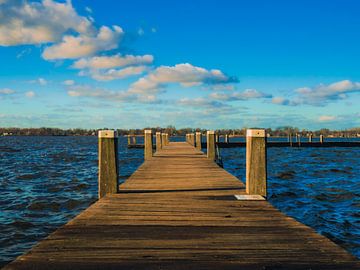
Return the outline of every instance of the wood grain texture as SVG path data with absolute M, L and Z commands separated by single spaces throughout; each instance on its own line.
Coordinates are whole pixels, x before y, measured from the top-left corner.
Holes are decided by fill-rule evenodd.
M 252 137 L 248 136 L 246 139 L 246 192 L 249 194 L 253 194 L 260 195 L 266 197 L 267 195 L 267 168 L 266 145 L 266 137 Z
M 156 132 L 156 151 L 160 151 L 162 147 L 161 132 Z
M 153 154 L 153 136 L 151 132 L 151 130 L 145 130 L 144 139 L 144 159 L 147 160 L 152 158 Z
M 207 146 L 207 158 L 212 161 L 213 161 L 217 158 L 216 157 L 215 140 L 216 136 L 213 132 L 209 132 L 208 130 L 207 134 L 207 138 L 206 142 Z
M 35 246 L 32 250 L 4 268 L 7 269 L 238 269 L 359 269 L 360 265 L 357 259 L 326 238 L 318 234 L 312 229 L 283 214 L 266 201 L 239 201 L 234 198 L 234 194 L 245 194 L 244 184 L 235 177 L 219 167 L 202 153 L 184 142 L 175 143 L 171 142 L 149 160 L 144 162 L 139 168 L 125 183 L 120 186 L 119 193 L 106 196 L 92 205 L 72 220 Z
M 200 151 L 201 151 L 202 147 L 202 133 L 200 132 L 196 132 L 196 149 Z
M 98 145 L 98 166 L 99 170 L 98 177 L 98 197 L 101 198 L 110 193 L 117 193 L 118 191 L 118 138 L 99 138 Z

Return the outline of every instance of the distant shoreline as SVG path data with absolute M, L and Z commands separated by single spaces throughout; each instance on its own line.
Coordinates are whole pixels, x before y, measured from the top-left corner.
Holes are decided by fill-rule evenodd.
M 47 127 L 39 128 L 21 128 L 9 127 L 1 128 L 0 126 L 0 136 L 97 136 L 99 129 L 82 129 L 78 128 L 72 129 L 48 128 Z M 293 135 L 298 134 L 303 137 L 307 137 L 311 134 L 316 137 L 317 136 L 324 135 L 324 137 L 345 138 L 360 138 L 360 127 L 341 130 L 331 130 L 327 129 L 311 130 L 301 129 L 294 127 L 286 126 L 274 129 L 268 128 L 266 130 L 267 134 L 272 137 L 285 137 L 291 134 Z M 142 136 L 145 129 L 151 129 L 154 133 L 157 131 L 165 132 L 173 136 L 185 136 L 186 134 L 198 131 L 205 133 L 207 129 L 199 128 L 185 128 L 177 129 L 172 126 L 162 128 L 158 127 L 139 129 L 117 129 L 118 135 L 123 136 L 129 135 Z M 226 134 L 233 137 L 244 137 L 246 133 L 246 128 L 239 129 L 219 129 L 215 131 L 220 135 L 224 135 Z

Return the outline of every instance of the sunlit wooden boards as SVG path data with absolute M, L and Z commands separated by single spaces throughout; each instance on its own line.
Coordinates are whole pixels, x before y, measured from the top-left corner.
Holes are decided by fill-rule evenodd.
M 285 215 L 266 201 L 252 200 L 237 200 L 234 195 L 245 195 L 244 185 L 235 177 L 219 167 L 198 150 L 186 143 L 170 143 L 143 164 L 120 188 L 120 193 L 106 196 L 81 213 L 75 218 L 35 246 L 32 250 L 9 265 L 4 269 L 360 269 L 359 261 L 343 249 L 310 228 Z

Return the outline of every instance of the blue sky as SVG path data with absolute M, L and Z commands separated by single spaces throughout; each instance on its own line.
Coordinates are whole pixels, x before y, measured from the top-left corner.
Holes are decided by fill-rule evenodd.
M 0 126 L 80 128 L 141 128 L 147 126 L 201 127 L 206 128 L 277 127 L 287 125 L 313 129 L 327 128 L 340 129 L 360 126 L 360 68 L 359 1 L 234 1 L 144 1 L 77 0 L 69 1 L 44 0 L 40 1 L 0 0 Z

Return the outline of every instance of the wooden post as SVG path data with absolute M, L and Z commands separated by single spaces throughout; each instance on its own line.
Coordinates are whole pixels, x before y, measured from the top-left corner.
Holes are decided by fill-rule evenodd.
M 130 135 L 127 135 L 127 139 L 128 147 L 131 143 L 131 139 Z
M 151 159 L 153 154 L 153 150 L 152 145 L 153 147 L 153 142 L 152 131 L 150 130 L 145 130 L 144 133 L 144 159 L 147 160 Z
M 133 135 L 132 138 L 132 142 L 135 146 L 136 144 L 136 135 Z
M 267 177 L 266 142 L 266 138 L 265 129 L 248 129 L 246 139 L 246 192 L 251 195 L 260 195 L 266 197 L 267 195 Z
M 160 151 L 162 147 L 161 138 L 161 132 L 156 132 L 156 151 Z
M 196 132 L 196 149 L 200 151 L 202 150 L 202 144 L 201 146 L 202 140 L 202 133 L 200 132 Z
M 161 133 L 162 143 L 162 147 L 166 145 L 166 142 L 165 133 Z
M 320 135 L 320 139 L 319 137 L 320 141 L 321 145 L 324 141 L 324 136 L 322 135 Z
M 297 140 L 298 142 L 298 146 L 301 147 L 301 134 L 297 134 L 298 138 Z
M 291 132 L 288 136 L 288 140 L 291 148 L 292 146 L 292 135 Z
M 310 134 L 309 135 L 309 142 L 312 143 L 312 136 L 314 135 Z
M 190 135 L 189 133 L 190 145 L 195 146 L 195 137 L 194 133 L 191 133 Z
M 167 133 L 165 133 L 166 143 L 167 146 L 169 143 L 169 134 Z
M 110 193 L 118 193 L 118 140 L 116 131 L 112 130 L 100 130 L 98 134 L 98 197 L 99 199 Z
M 215 142 L 218 143 L 219 141 L 219 134 L 215 134 Z
M 190 134 L 186 134 L 186 142 L 189 143 L 189 136 L 188 135 Z
M 207 158 L 212 160 L 216 160 L 215 140 L 215 132 L 213 131 L 207 131 Z
M 229 143 L 229 135 L 227 134 L 225 134 L 224 141 L 225 143 Z

